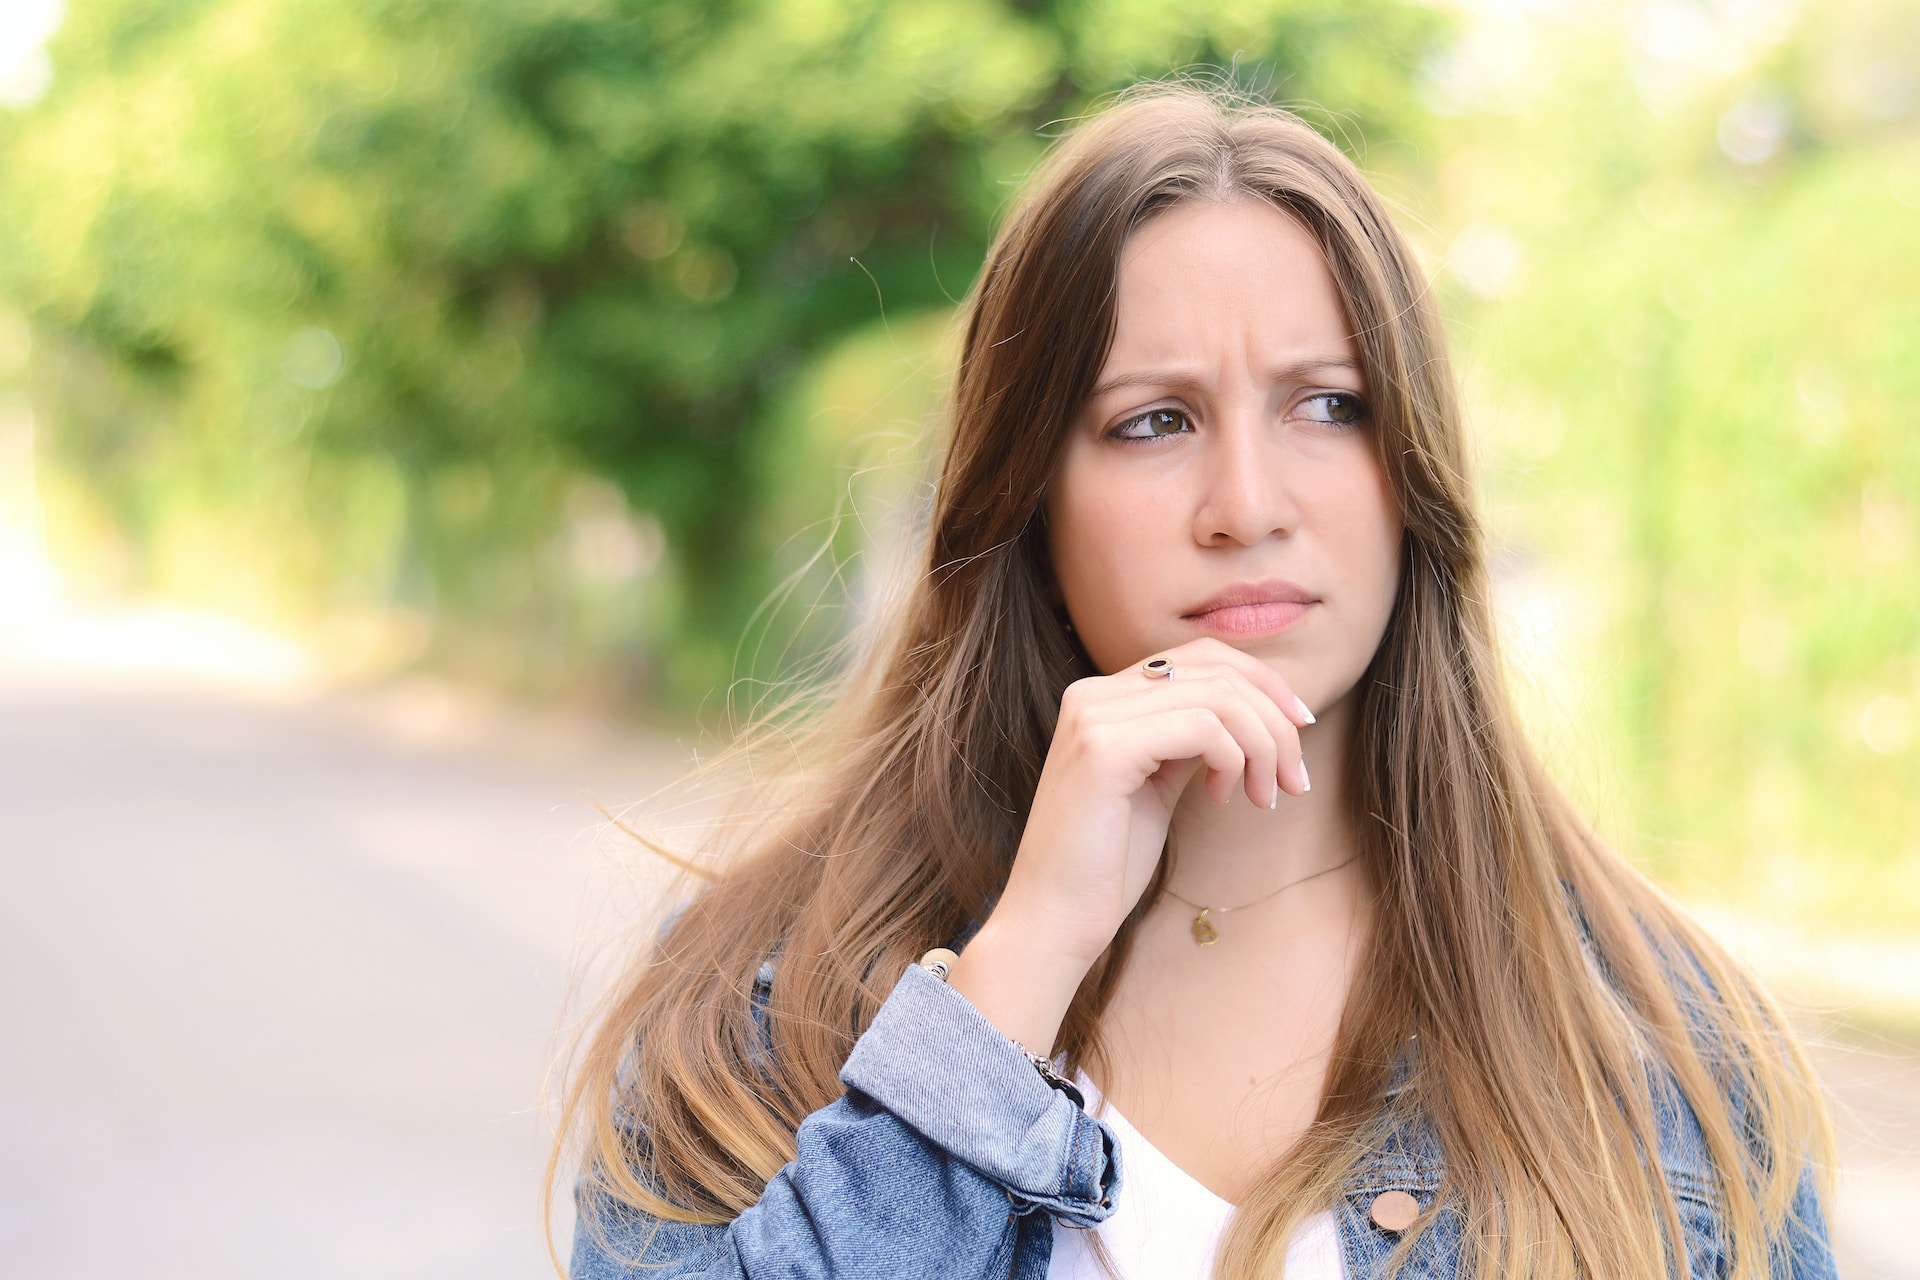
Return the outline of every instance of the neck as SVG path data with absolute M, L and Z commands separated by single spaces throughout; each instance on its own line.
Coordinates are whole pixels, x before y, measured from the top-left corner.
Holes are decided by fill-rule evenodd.
M 1327 871 L 1351 860 L 1359 850 L 1346 801 L 1345 759 L 1350 720 L 1345 702 L 1328 708 L 1316 724 L 1303 731 L 1302 741 L 1312 778 L 1312 788 L 1305 796 L 1282 795 L 1277 811 L 1253 804 L 1239 788 L 1229 804 L 1219 804 L 1204 793 L 1204 775 L 1198 773 L 1176 807 L 1170 830 L 1172 857 L 1168 887 L 1187 901 L 1215 908 L 1232 908 L 1251 903 L 1289 883 Z M 1319 878 L 1323 881 L 1347 878 L 1358 866 L 1354 864 Z

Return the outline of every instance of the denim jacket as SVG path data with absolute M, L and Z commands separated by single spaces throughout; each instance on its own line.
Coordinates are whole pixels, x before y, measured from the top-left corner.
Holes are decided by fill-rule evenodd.
M 1070 1093 L 1050 1087 L 1021 1053 L 965 999 L 926 969 L 910 965 L 850 1054 L 840 1075 L 846 1094 L 806 1119 L 797 1133 L 797 1156 L 774 1177 L 758 1202 L 725 1226 L 665 1222 L 603 1199 L 583 1183 L 570 1272 L 574 1280 L 638 1277 L 777 1280 L 1045 1280 L 1055 1219 L 1070 1227 L 1091 1227 L 1109 1216 L 1123 1187 L 1115 1135 Z M 1392 1129 L 1346 1186 L 1336 1210 L 1347 1280 L 1378 1276 L 1400 1237 L 1374 1223 L 1369 1208 L 1385 1191 L 1409 1192 L 1424 1211 L 1435 1203 L 1445 1166 L 1429 1127 L 1411 1123 Z M 1660 1123 L 1659 1160 L 1682 1217 L 1689 1279 L 1726 1275 L 1729 1269 L 1704 1138 L 1690 1108 L 1670 1086 L 1654 1099 Z M 1791 1231 L 1771 1261 L 1772 1277 L 1825 1280 L 1836 1275 L 1810 1172 L 1802 1177 Z M 1457 1210 L 1445 1200 L 1399 1275 L 1440 1280 L 1457 1274 L 1461 1225 Z M 1407 1087 L 1403 1069 L 1389 1093 Z

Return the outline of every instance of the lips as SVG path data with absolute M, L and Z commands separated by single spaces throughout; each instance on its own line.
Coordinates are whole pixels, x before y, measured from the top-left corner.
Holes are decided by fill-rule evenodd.
M 1319 600 L 1316 596 L 1296 584 L 1281 579 L 1273 579 L 1260 582 L 1234 584 L 1204 601 L 1183 616 L 1185 620 L 1199 624 L 1205 630 L 1223 635 L 1244 636 L 1268 634 L 1290 627 L 1304 617 Z

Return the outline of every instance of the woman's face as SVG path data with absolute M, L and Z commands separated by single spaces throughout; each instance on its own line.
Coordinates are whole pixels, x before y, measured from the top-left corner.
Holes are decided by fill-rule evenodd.
M 1342 301 L 1319 245 L 1300 223 L 1267 202 L 1249 201 L 1180 204 L 1139 227 L 1123 250 L 1118 271 L 1116 336 L 1091 398 L 1075 423 L 1047 503 L 1052 564 L 1074 629 L 1094 664 L 1107 673 L 1199 636 L 1215 636 L 1272 664 L 1319 714 L 1352 690 L 1378 647 L 1395 599 L 1403 524 L 1375 452 L 1363 376 Z

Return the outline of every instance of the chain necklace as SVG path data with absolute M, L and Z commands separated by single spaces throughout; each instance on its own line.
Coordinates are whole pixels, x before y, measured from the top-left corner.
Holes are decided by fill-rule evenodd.
M 1219 934 L 1210 919 L 1210 915 L 1220 915 L 1264 903 L 1289 889 L 1339 870 L 1355 861 L 1359 855 L 1355 854 L 1342 862 L 1287 883 L 1256 899 L 1230 907 L 1210 907 L 1192 901 L 1165 887 L 1159 892 L 1185 905 L 1196 909 L 1198 913 L 1191 922 L 1190 930 L 1197 945 L 1210 946 L 1219 941 Z

